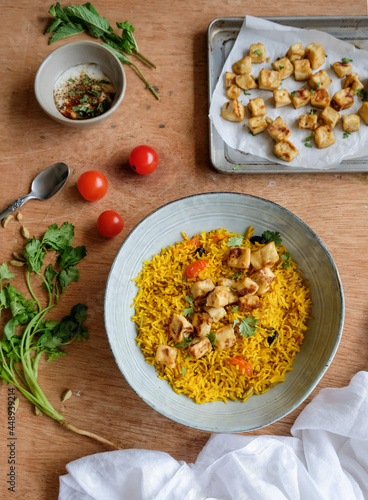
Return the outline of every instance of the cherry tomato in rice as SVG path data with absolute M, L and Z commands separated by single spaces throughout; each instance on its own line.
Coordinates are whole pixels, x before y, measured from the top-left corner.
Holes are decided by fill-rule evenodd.
M 89 201 L 95 201 L 99 200 L 104 197 L 107 191 L 108 187 L 108 182 L 105 176 L 100 172 L 96 170 L 92 170 L 82 173 L 77 182 L 77 186 L 78 190 L 83 197 L 84 198 Z
M 233 358 L 229 358 L 229 362 L 231 365 L 238 366 L 240 370 L 244 372 L 247 376 L 251 377 L 253 374 L 252 366 L 245 360 L 241 357 L 237 356 Z
M 187 278 L 192 278 L 196 277 L 199 273 L 201 271 L 209 264 L 209 260 L 198 260 L 194 262 L 190 264 L 189 264 L 185 270 L 185 274 Z
M 156 169 L 159 160 L 157 152 L 151 147 L 146 145 L 141 145 L 134 148 L 131 152 L 129 156 L 129 163 L 132 169 L 137 173 L 142 175 L 146 175 L 152 173 Z
M 122 230 L 124 226 L 124 221 L 122 217 L 116 212 L 112 210 L 107 210 L 100 214 L 97 221 L 97 228 L 101 235 L 107 237 L 112 237 L 118 235 Z

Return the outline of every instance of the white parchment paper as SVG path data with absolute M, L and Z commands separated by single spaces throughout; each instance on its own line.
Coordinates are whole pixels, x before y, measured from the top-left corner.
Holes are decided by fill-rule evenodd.
M 257 89 L 249 90 L 250 95 L 245 95 L 243 91 L 238 100 L 246 106 L 251 98 L 263 97 L 267 110 L 267 115 L 273 119 L 281 116 L 291 131 L 290 140 L 299 151 L 299 155 L 290 163 L 279 160 L 273 153 L 274 141 L 267 132 L 252 136 L 247 125 L 250 114 L 247 108 L 244 121 L 240 123 L 230 122 L 220 117 L 222 106 L 227 101 L 224 77 L 226 71 L 232 71 L 232 64 L 248 54 L 251 43 L 263 42 L 269 62 L 252 65 L 252 75 L 256 78 L 262 68 L 272 69 L 272 63 L 279 57 L 284 57 L 290 46 L 301 41 L 304 47 L 313 42 L 321 44 L 327 56 L 323 65 L 316 69 L 314 73 L 324 68 L 333 81 L 328 90 L 331 99 L 336 92 L 342 88 L 346 77 L 339 79 L 329 65 L 344 58 L 352 59 L 351 66 L 367 89 L 368 71 L 368 53 L 321 31 L 293 28 L 250 16 L 246 16 L 236 41 L 225 63 L 212 97 L 209 117 L 224 142 L 234 149 L 252 154 L 285 165 L 322 170 L 336 167 L 343 159 L 368 156 L 368 126 L 361 120 L 360 129 L 344 139 L 341 119 L 334 130 L 335 144 L 327 148 L 317 149 L 313 140 L 311 142 L 312 148 L 306 147 L 304 141 L 311 134 L 311 130 L 298 129 L 298 119 L 301 114 L 309 113 L 312 108 L 311 104 L 295 110 L 292 104 L 281 108 L 274 108 L 273 92 Z M 293 75 L 282 81 L 281 88 L 285 88 L 290 92 L 305 87 L 309 88 L 307 81 L 297 82 Z M 341 111 L 339 115 L 357 113 L 363 101 L 356 95 L 354 104 L 351 108 Z M 317 110 L 318 114 L 323 110 Z

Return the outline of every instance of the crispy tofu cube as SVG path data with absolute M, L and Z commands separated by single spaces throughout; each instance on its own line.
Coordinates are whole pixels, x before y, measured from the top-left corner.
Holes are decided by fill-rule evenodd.
M 299 118 L 298 123 L 298 127 L 301 129 L 307 129 L 314 130 L 318 127 L 317 120 L 317 114 L 309 115 L 311 114 L 301 114 Z
M 224 307 L 218 307 L 204 306 L 204 310 L 212 317 L 213 321 L 213 322 L 217 322 L 221 320 L 222 318 L 226 316 L 227 313 Z
M 234 287 L 239 297 L 241 297 L 247 295 L 252 295 L 256 293 L 258 289 L 258 287 L 257 283 L 250 278 L 248 276 L 237 282 L 236 283 Z
M 268 124 L 266 120 L 263 116 L 258 116 L 260 117 L 254 117 L 249 119 L 248 122 L 248 126 L 253 135 L 256 135 L 262 132 L 267 129 Z
M 322 112 L 319 118 L 320 123 L 323 124 L 327 125 L 332 130 L 337 124 L 340 118 L 339 114 L 336 110 L 329 106 L 327 106 Z
M 346 88 L 350 87 L 352 91 L 361 90 L 359 89 L 364 89 L 364 86 L 360 80 L 359 77 L 358 73 L 351 73 L 346 76 L 346 78 L 344 84 L 344 88 Z
M 225 87 L 228 88 L 232 85 L 235 84 L 235 79 L 237 75 L 234 73 L 230 72 L 226 72 L 225 75 Z
M 345 88 L 335 93 L 331 101 L 331 107 L 332 107 L 337 111 L 339 111 L 350 108 L 354 103 L 354 93 L 351 89 L 350 86 L 349 88 Z
M 272 272 L 270 268 L 266 267 L 264 268 L 259 270 L 252 274 L 251 277 L 259 286 L 257 293 L 257 295 L 262 295 L 266 293 L 269 289 L 271 284 L 276 278 L 275 274 Z
M 245 112 L 245 108 L 238 100 L 234 99 L 224 103 L 222 108 L 221 117 L 228 121 L 235 122 L 240 122 L 244 120 Z
M 278 142 L 288 138 L 291 134 L 291 132 L 281 117 L 279 115 L 272 123 L 268 125 L 267 130 L 267 131 L 276 142 Z
M 311 98 L 311 94 L 309 89 L 305 88 L 304 88 L 291 92 L 291 98 L 295 109 L 297 109 L 310 103 Z
M 234 267 L 243 269 L 247 269 L 250 264 L 250 259 L 251 249 L 247 247 L 231 247 L 229 253 L 228 260 L 227 258 L 227 263 L 229 267 Z
M 239 309 L 240 311 L 249 310 L 253 310 L 258 308 L 260 304 L 259 297 L 256 295 L 245 295 L 245 296 L 239 298 Z
M 359 114 L 361 118 L 362 118 L 366 125 L 368 125 L 368 102 L 364 102 L 360 109 L 358 111 Z
M 233 72 L 237 74 L 247 74 L 251 73 L 252 67 L 252 60 L 250 56 L 246 56 L 241 59 L 233 64 L 232 67 Z
M 159 345 L 157 348 L 155 356 L 155 361 L 170 367 L 171 369 L 175 368 L 178 349 L 177 348 L 166 345 Z
M 311 96 L 311 104 L 314 108 L 315 107 L 323 109 L 330 104 L 330 97 L 328 91 L 324 88 L 322 88 L 318 90 L 313 90 Z
M 232 291 L 230 287 L 224 286 L 216 286 L 214 290 L 210 292 L 207 298 L 206 305 L 212 307 L 218 308 L 219 307 L 223 307 L 230 304 L 238 301 L 238 295 L 233 291 Z
M 194 313 L 192 323 L 197 333 L 198 337 L 207 337 L 209 334 L 211 330 L 211 326 L 213 322 L 213 318 L 206 312 L 201 312 L 203 313 Z
M 215 332 L 216 336 L 216 340 L 215 343 L 216 347 L 220 350 L 223 350 L 232 347 L 236 342 L 236 338 L 233 327 L 230 324 L 220 328 Z
M 283 140 L 275 144 L 273 151 L 276 156 L 280 159 L 287 162 L 291 162 L 293 160 L 298 156 L 299 152 L 298 150 L 290 141 L 286 140 Z
M 322 46 L 322 45 L 316 43 L 312 43 L 308 45 L 307 45 L 305 49 L 305 57 L 310 61 L 312 69 L 316 69 L 320 66 L 325 62 L 325 52 Z
M 281 75 L 281 79 L 283 80 L 291 76 L 294 72 L 294 67 L 293 65 L 288 57 L 284 57 L 274 62 L 273 65 L 274 70 L 279 71 Z
M 226 97 L 230 100 L 237 100 L 239 97 L 241 93 L 241 89 L 236 84 L 232 84 L 227 90 L 226 93 Z
M 352 71 L 352 65 L 348 62 L 336 62 L 331 65 L 331 66 L 334 71 L 339 78 L 342 78 Z
M 174 315 L 169 326 L 169 332 L 172 338 L 176 342 L 183 342 L 184 337 L 188 337 L 193 333 L 194 329 L 192 324 L 182 315 L 174 314 Z
M 331 128 L 327 125 L 322 125 L 316 129 L 314 138 L 317 148 L 320 149 L 328 147 L 334 144 L 335 141 L 333 132 Z
M 285 106 L 291 104 L 291 98 L 290 93 L 286 90 L 288 89 L 278 89 L 273 91 L 275 106 L 277 108 Z
M 195 299 L 202 298 L 215 288 L 214 284 L 210 278 L 206 278 L 205 280 L 198 281 L 192 285 L 191 290 L 191 296 Z
M 294 62 L 294 76 L 296 81 L 301 81 L 308 80 L 312 77 L 313 73 L 311 68 L 310 61 L 307 59 L 299 59 L 295 61 Z
M 249 74 L 242 74 L 244 75 L 239 75 L 235 78 L 235 82 L 241 89 L 245 90 L 249 90 L 257 88 L 258 86 L 253 76 Z
M 301 42 L 294 44 L 290 46 L 286 55 L 293 63 L 296 60 L 304 58 L 305 52 Z
M 272 70 L 262 69 L 259 74 L 258 81 L 258 85 L 259 89 L 272 91 L 278 88 L 279 88 L 281 81 L 281 75 L 279 71 L 276 71 Z
M 318 90 L 321 89 L 328 89 L 333 81 L 325 70 L 321 70 L 316 73 L 312 75 L 312 76 L 308 81 L 308 83 L 312 89 Z
M 217 286 L 227 286 L 231 288 L 234 288 L 236 283 L 236 280 L 223 277 L 220 277 L 217 281 Z
M 188 348 L 189 351 L 191 355 L 198 359 L 208 354 L 212 351 L 212 346 L 210 340 L 206 337 L 204 338 L 197 338 L 192 341 Z
M 264 101 L 262 97 L 258 97 L 256 98 L 250 99 L 248 104 L 248 108 L 251 113 L 252 117 L 265 116 L 267 113 L 266 107 Z
M 354 114 L 348 114 L 342 116 L 342 126 L 344 131 L 349 132 L 354 132 L 359 131 L 360 125 L 360 118 L 358 115 Z
M 251 44 L 249 51 L 249 54 L 253 63 L 263 63 L 266 59 L 266 52 L 263 44 L 261 43 Z
M 251 253 L 251 264 L 253 269 L 257 270 L 261 269 L 265 267 L 271 267 L 279 261 L 279 256 L 274 241 L 271 241 L 256 251 Z

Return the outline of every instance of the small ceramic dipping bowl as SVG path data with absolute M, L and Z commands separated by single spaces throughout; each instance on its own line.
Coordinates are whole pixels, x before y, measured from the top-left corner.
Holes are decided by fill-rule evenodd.
M 36 74 L 34 86 L 35 94 L 38 102 L 45 113 L 58 122 L 72 127 L 83 128 L 98 124 L 107 119 L 116 111 L 123 99 L 126 87 L 126 79 L 124 70 L 121 62 L 109 49 L 98 43 L 91 41 L 73 41 L 65 44 L 51 52 L 41 64 Z M 98 82 L 111 82 L 115 94 L 109 108 L 100 115 L 89 118 L 75 119 L 64 116 L 57 107 L 57 100 L 55 91 L 59 90 L 59 96 L 61 91 L 68 96 L 74 96 L 74 102 L 69 104 L 76 109 L 81 105 L 75 100 L 78 96 L 78 91 L 73 90 L 72 83 L 87 73 L 86 78 Z M 95 90 L 96 97 L 100 93 Z

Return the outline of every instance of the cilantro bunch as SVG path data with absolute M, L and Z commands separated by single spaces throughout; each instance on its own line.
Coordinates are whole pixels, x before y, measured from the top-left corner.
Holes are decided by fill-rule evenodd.
M 155 89 L 151 86 L 137 66 L 125 55 L 127 54 L 132 55 L 137 57 L 153 68 L 157 67 L 139 52 L 133 33 L 135 29 L 128 21 L 116 23 L 117 28 L 122 30 L 121 36 L 116 34 L 107 19 L 101 16 L 90 2 L 80 5 L 67 5 L 63 9 L 58 1 L 55 5 L 51 5 L 48 12 L 55 19 L 46 29 L 44 33 L 52 33 L 49 39 L 49 44 L 74 35 L 84 32 L 95 38 L 99 38 L 103 41 L 102 45 L 106 46 L 117 56 L 121 63 L 131 66 L 138 74 L 147 87 L 157 99 L 160 99 Z
M 66 422 L 64 416 L 53 408 L 38 383 L 38 370 L 41 357 L 45 354 L 49 361 L 67 353 L 61 348 L 74 341 L 88 338 L 87 329 L 83 324 L 87 316 L 87 306 L 80 303 L 71 308 L 71 312 L 60 321 L 49 319 L 45 316 L 58 304 L 61 295 L 72 282 L 77 282 L 80 276 L 77 264 L 86 256 L 87 252 L 84 246 L 73 247 L 74 226 L 65 221 L 59 229 L 57 224 L 52 224 L 41 239 L 28 239 L 23 252 L 27 267 L 26 280 L 28 291 L 32 298 L 28 298 L 8 281 L 15 277 L 9 270 L 6 263 L 0 265 L 0 315 L 7 315 L 3 329 L 3 337 L 0 341 L 0 378 L 3 382 L 14 385 L 36 408 L 72 431 L 89 436 L 113 447 L 118 447 L 113 443 L 87 431 L 81 430 Z M 46 304 L 42 306 L 31 285 L 31 279 L 33 284 L 34 278 L 38 278 L 46 291 Z M 50 252 L 56 252 L 56 262 L 45 267 L 44 262 Z

